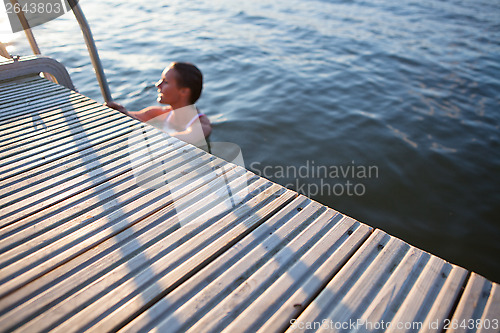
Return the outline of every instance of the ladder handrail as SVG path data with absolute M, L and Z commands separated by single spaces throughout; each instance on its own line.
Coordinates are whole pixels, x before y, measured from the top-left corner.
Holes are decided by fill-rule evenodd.
M 19 11 L 17 14 L 19 20 L 28 40 L 30 46 L 32 50 L 35 55 L 41 55 L 41 53 L 33 34 L 30 26 L 23 12 L 24 11 Z M 20 6 L 17 0 L 10 0 L 13 6 L 17 6 L 20 7 Z
M 95 71 L 98 83 L 100 87 L 102 95 L 106 103 L 112 101 L 112 97 L 109 88 L 105 75 L 101 61 L 99 57 L 96 45 L 91 32 L 90 27 L 78 3 L 74 0 L 67 0 L 78 22 L 84 37 L 91 61 Z

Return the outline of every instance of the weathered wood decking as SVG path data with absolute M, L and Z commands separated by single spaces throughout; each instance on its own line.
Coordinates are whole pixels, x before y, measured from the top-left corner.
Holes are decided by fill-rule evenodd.
M 499 331 L 500 293 L 498 285 L 320 204 L 155 130 L 74 92 L 37 77 L 25 77 L 0 83 L 0 331 L 79 331 L 240 332 L 245 331 L 284 332 L 327 330 L 346 331 L 412 331 L 441 332 L 449 322 L 449 332 L 466 332 L 461 323 L 477 328 L 476 322 L 484 325 L 479 331 Z

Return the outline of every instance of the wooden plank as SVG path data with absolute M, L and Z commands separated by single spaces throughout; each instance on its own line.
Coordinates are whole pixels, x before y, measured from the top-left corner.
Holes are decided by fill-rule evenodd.
M 29 76 L 25 76 L 13 79 L 4 80 L 0 80 L 0 92 L 6 92 L 10 90 L 15 88 L 20 85 L 26 85 L 30 83 L 34 83 L 39 82 L 46 79 L 43 78 L 38 75 L 27 75 Z
M 21 159 L 25 160 L 33 157 L 40 158 L 44 152 L 53 150 L 60 146 L 75 142 L 74 146 L 78 145 L 77 139 L 88 136 L 97 132 L 112 131 L 113 127 L 120 124 L 138 122 L 130 118 L 115 113 L 111 113 L 97 118 L 94 122 L 83 123 L 77 122 L 67 130 L 53 135 L 47 134 L 33 142 L 27 143 L 23 145 L 14 147 L 16 149 L 6 149 L 0 152 L 0 156 L 2 159 L 1 167 Z M 95 109 L 104 111 L 106 114 L 109 108 L 102 106 Z
M 28 84 L 31 82 L 38 82 L 44 80 L 48 81 L 47 80 L 39 75 L 35 74 L 31 75 L 27 75 L 12 79 L 2 80 L 0 80 L 0 92 L 8 91 L 9 90 L 21 84 Z
M 500 297 L 498 284 L 489 281 L 483 277 L 475 273 L 471 273 L 463 294 L 453 315 L 447 323 L 446 332 L 458 333 L 459 332 L 500 332 Z
M 19 86 L 14 89 L 12 89 L 5 93 L 1 95 L 0 100 L 0 105 L 4 104 L 8 104 L 13 102 L 22 100 L 23 101 L 34 96 L 41 96 L 48 93 L 59 91 L 67 91 L 68 89 L 61 86 L 57 84 L 50 84 L 50 82 L 45 82 L 42 81 L 23 86 Z
M 353 220 L 346 218 L 340 221 L 339 226 L 335 220 L 334 228 L 324 227 L 319 230 L 321 216 L 284 249 L 277 253 L 275 257 L 255 273 L 242 285 L 234 291 L 187 331 L 195 332 L 206 325 L 206 331 L 218 331 L 223 328 L 225 332 L 244 331 L 255 331 L 259 329 L 264 332 L 275 331 L 288 326 L 291 320 L 319 291 L 329 281 L 328 277 L 335 274 L 337 269 L 341 267 L 350 255 L 362 242 L 369 232 L 369 227 L 355 228 Z M 273 275 L 273 261 L 282 262 L 282 258 L 288 256 L 288 251 L 296 259 L 292 267 L 279 269 Z M 328 259 L 328 264 L 322 263 L 323 270 L 318 272 L 325 280 L 314 274 L 315 268 L 321 258 Z M 299 243 L 301 236 L 308 239 L 308 245 Z M 300 257 L 304 245 L 309 250 Z M 349 230 L 355 234 L 352 238 L 348 235 Z M 323 235 L 327 233 L 318 242 L 317 237 Z M 165 328 L 169 326 L 159 326 Z
M 322 221 L 316 225 L 316 229 L 321 230 L 321 226 L 327 224 L 336 213 L 332 211 L 328 211 L 318 204 L 302 198 L 293 202 L 285 207 L 263 225 L 274 225 L 273 232 L 268 232 L 268 237 L 262 240 L 261 244 L 254 244 L 254 248 L 250 249 L 242 244 L 237 246 L 243 253 L 233 252 L 231 256 L 224 256 L 225 263 L 214 263 L 216 265 L 225 266 L 226 270 L 214 280 L 205 282 L 210 284 L 193 296 L 184 304 L 180 304 L 178 309 L 167 317 L 163 313 L 162 318 L 166 320 L 157 327 L 160 331 L 166 327 L 174 331 L 185 331 L 188 324 L 193 325 L 193 321 L 198 321 L 208 310 L 209 304 L 220 305 L 226 295 L 237 287 L 240 286 L 252 277 L 254 272 L 263 265 L 271 263 L 272 269 L 267 273 L 271 274 L 278 268 L 276 263 L 277 259 L 273 255 L 280 251 L 283 264 L 291 265 L 289 256 L 294 253 L 290 251 L 290 243 L 303 245 L 311 231 L 304 236 L 304 230 L 310 230 L 314 220 Z M 173 303 L 168 298 L 162 301 L 163 311 L 169 311 L 167 305 Z M 249 235 L 250 239 L 255 239 L 254 233 L 259 235 L 261 226 Z M 231 265 L 226 262 L 230 260 L 234 261 L 233 257 L 243 257 Z M 190 288 L 183 285 L 180 293 Z M 136 326 L 127 330 L 145 329 Z M 213 320 L 217 323 L 219 318 L 212 315 Z M 202 271 L 203 276 L 208 275 L 206 271 Z M 211 263 L 206 269 L 210 269 Z M 145 314 L 149 319 L 149 314 Z M 300 212 L 296 209 L 300 208 Z
M 49 100 L 53 98 L 56 99 L 64 98 L 68 99 L 73 93 L 72 91 L 62 87 L 59 88 L 42 95 L 29 95 L 24 98 L 20 99 L 11 100 L 7 102 L 2 103 L 2 112 L 9 116 L 9 112 L 6 111 L 14 108 L 25 107 L 29 106 L 31 104 L 40 102 L 43 100 Z
M 24 225 L 30 224 L 28 219 L 9 227 L 5 227 L 27 216 L 32 215 L 55 204 L 92 188 L 124 173 L 130 169 L 129 154 L 140 151 L 145 148 L 141 145 L 141 141 L 138 139 L 133 141 L 124 140 L 118 145 L 102 150 L 96 150 L 89 158 L 85 158 L 78 168 L 70 168 L 66 165 L 61 165 L 55 169 L 49 169 L 46 173 L 20 181 L 9 186 L 9 192 L 4 192 L 0 197 L 2 199 L 0 219 L 4 228 L 0 229 L 0 252 L 5 251 L 9 247 L 3 247 L 4 242 L 13 247 L 16 241 L 13 237 L 4 238 L 6 234 L 10 234 L 14 230 L 19 230 Z M 158 135 L 152 138 L 150 147 L 153 151 L 160 150 L 163 154 L 167 154 L 186 145 L 182 141 Z M 121 150 L 123 153 L 111 155 L 112 153 Z M 37 226 L 38 233 L 41 225 Z
M 132 122 L 132 126 L 121 132 L 122 135 L 113 137 L 108 140 L 99 142 L 83 150 L 77 154 L 68 155 L 67 157 L 45 163 L 41 165 L 35 170 L 28 173 L 22 174 L 4 179 L 0 181 L 0 189 L 5 189 L 0 194 L 0 198 L 4 197 L 7 193 L 17 191 L 25 187 L 33 186 L 42 180 L 49 179 L 48 173 L 52 173 L 51 176 L 57 174 L 57 170 L 68 172 L 75 167 L 85 167 L 88 162 L 89 164 L 87 168 L 89 172 L 97 167 L 94 162 L 98 156 L 102 155 L 103 163 L 127 154 L 129 149 L 134 149 L 133 145 L 140 144 L 140 140 L 130 141 L 133 137 L 135 132 L 138 131 L 146 133 L 152 143 L 163 142 L 174 143 L 168 135 L 161 132 L 145 124 L 138 122 Z M 114 150 L 113 145 L 117 145 Z
M 46 128 L 55 128 L 59 125 L 60 126 L 66 122 L 68 117 L 74 117 L 79 114 L 80 110 L 82 110 L 84 114 L 89 112 L 84 112 L 91 108 L 98 107 L 95 103 L 89 100 L 82 98 L 82 99 L 71 102 L 65 105 L 56 106 L 52 106 L 42 110 L 41 112 L 36 112 L 32 114 L 28 114 L 25 118 L 18 119 L 0 126 L 0 136 L 2 140 L 6 140 L 17 134 L 23 134 L 32 132 L 37 133 Z M 43 125 L 38 125 L 38 123 L 43 123 Z
M 36 127 L 34 125 L 26 131 L 13 132 L 7 135 L 0 149 L 0 155 L 8 154 L 8 151 L 14 150 L 18 151 L 23 149 L 27 145 L 29 145 L 33 142 L 44 142 L 45 145 L 49 145 L 55 141 L 59 141 L 65 138 L 71 137 L 77 133 L 96 126 L 99 122 L 108 120 L 112 114 L 107 108 L 94 105 L 90 105 L 81 109 L 88 112 L 78 114 L 74 113 L 70 113 L 66 114 L 66 121 L 58 122 L 54 127 L 42 121 L 38 123 Z
M 67 104 L 76 99 L 79 99 L 83 96 L 75 92 L 71 91 L 71 92 L 47 97 L 52 97 L 50 98 L 43 99 L 34 103 L 28 100 L 22 103 L 18 103 L 10 106 L 2 105 L 2 108 L 0 112 L 1 117 L 0 120 L 0 124 L 8 123 L 16 119 L 25 118 L 27 114 L 33 113 L 40 109 L 44 109 L 51 106 Z
M 287 275 L 282 276 L 273 286 L 259 297 L 258 301 L 239 315 L 236 321 L 223 331 L 229 332 L 234 329 L 245 328 L 252 330 L 264 332 L 278 331 L 283 332 L 289 325 L 291 320 L 299 315 L 303 310 L 325 286 L 366 239 L 372 231 L 371 228 L 347 217 L 345 217 L 323 237 L 316 247 L 329 246 L 328 251 L 321 254 L 326 257 L 315 272 L 302 273 L 302 266 L 297 264 L 291 269 L 289 274 L 293 277 L 298 276 L 294 281 L 301 281 L 301 285 L 297 286 L 294 295 L 288 296 L 290 289 L 285 289 L 290 281 Z M 277 290 L 281 290 L 282 295 L 278 294 L 282 303 L 275 301 Z M 244 319 L 248 316 L 255 318 L 253 323 Z M 306 257 L 302 260 L 307 262 L 311 259 Z M 304 275 L 299 277 L 300 272 Z M 318 265 L 317 261 L 313 264 Z M 269 313 L 272 309 L 276 310 Z
M 359 281 L 366 270 L 376 259 L 380 259 L 373 266 L 371 273 L 375 273 L 381 276 L 380 265 L 385 261 L 393 259 L 397 256 L 403 257 L 408 247 L 393 241 L 390 247 L 387 246 L 391 238 L 384 233 L 376 230 L 318 296 L 301 314 L 296 320 L 296 326 L 292 325 L 287 331 L 306 331 L 308 323 L 322 323 L 322 320 L 327 318 L 330 313 L 336 308 L 340 311 L 350 309 L 347 304 L 344 305 L 341 301 L 342 297 L 348 294 L 357 281 Z M 378 255 L 382 251 L 383 256 Z M 336 317 L 335 322 L 340 320 Z M 321 327 L 314 327 L 317 330 Z M 374 279 L 370 285 L 373 285 Z
M 48 213 L 42 210 L 40 213 L 32 215 L 10 227 L 1 229 L 4 244 L 11 244 L 3 248 L 3 252 L 0 256 L 8 258 L 8 249 L 12 250 L 17 243 L 26 248 L 37 245 L 36 241 L 31 239 L 29 235 L 33 231 L 27 228 L 32 225 L 36 225 L 36 235 L 40 234 L 45 229 L 56 235 L 61 235 L 64 229 L 68 229 L 68 224 L 64 225 L 63 229 L 59 233 L 54 227 L 61 226 L 59 218 L 54 220 L 44 218 Z M 57 214 L 61 215 L 60 219 L 64 218 L 65 207 L 69 207 L 74 208 L 76 204 L 85 207 L 85 205 L 93 205 L 92 200 L 99 195 L 99 188 L 105 189 L 111 184 L 119 184 L 120 188 L 125 188 L 136 184 L 137 180 L 134 178 L 133 173 L 129 172 L 111 180 L 111 183 L 105 183 L 92 192 L 88 193 L 82 193 L 76 196 L 71 196 L 70 200 L 59 203 L 51 208 L 50 214 Z M 177 150 L 170 154 L 175 147 L 170 147 L 167 143 L 167 147 L 162 147 L 158 153 L 163 155 L 165 164 L 162 166 L 165 170 L 174 173 L 174 166 L 179 165 L 183 165 L 186 172 L 196 167 L 204 161 L 195 159 L 201 154 L 200 150 L 195 154 L 188 158 L 184 154 L 194 151 L 194 147 L 189 146 L 181 152 Z M 41 239 L 45 241 L 50 238 L 46 232 Z M 30 245 L 27 244 L 22 240 L 30 238 Z M 178 173 L 169 179 L 174 180 L 179 177 Z M 19 252 L 20 248 L 16 246 L 16 251 Z M 194 159 L 193 164 L 189 161 Z M 113 188 L 118 189 L 117 185 Z M 179 141 L 172 138 L 172 140 Z M 147 156 L 143 158 L 146 160 Z
M 34 75 L 29 75 L 21 77 L 11 79 L 3 80 L 0 81 L 0 92 L 7 92 L 12 89 L 16 89 L 16 87 L 21 86 L 25 86 L 36 83 L 44 82 L 48 82 L 48 80 L 44 78 L 43 79 L 40 75 L 32 74 Z
M 42 78 L 38 80 L 14 85 L 2 93 L 0 100 L 0 105 L 6 105 L 19 101 L 23 101 L 27 99 L 31 100 L 33 97 L 47 95 L 52 92 L 68 92 L 73 91 L 65 87 Z
M 2 159 L 5 165 L 7 161 L 14 160 L 13 157 L 17 154 L 22 154 L 29 156 L 30 149 L 36 149 L 37 152 L 42 152 L 48 150 L 48 147 L 52 148 L 57 146 L 57 143 L 64 143 L 68 142 L 68 137 L 73 136 L 85 130 L 89 135 L 95 132 L 94 128 L 105 126 L 105 117 L 101 117 L 97 123 L 85 126 L 81 126 L 78 122 L 68 130 L 63 132 L 58 135 L 49 135 L 45 134 L 45 138 L 41 138 L 37 140 L 29 146 L 25 148 L 9 149 L 0 152 Z M 114 114 L 107 117 L 107 118 L 111 124 L 116 123 L 122 123 L 127 120 L 133 120 L 129 117 L 124 118 Z M 97 107 L 96 110 L 108 111 L 106 107 L 102 106 L 103 107 Z
M 208 198 L 207 204 L 220 203 L 219 197 L 215 197 L 214 190 L 222 186 L 227 186 L 227 184 L 218 180 L 217 177 L 199 177 L 193 181 L 201 184 L 198 188 L 193 191 L 186 194 L 187 199 L 192 202 L 193 207 L 189 207 L 197 214 L 206 210 L 206 205 L 200 205 L 199 199 L 204 197 Z M 179 208 L 175 205 L 167 205 L 159 210 L 154 211 L 154 207 L 148 207 L 151 212 L 152 213 L 132 227 L 137 230 L 137 226 L 143 226 L 139 228 L 148 229 L 150 225 L 154 226 L 155 231 L 148 232 L 150 238 L 156 237 L 162 232 L 158 232 L 157 224 L 168 218 L 171 224 L 179 223 L 177 217 Z M 229 173 L 231 184 L 236 184 L 240 186 L 244 177 L 242 177 L 241 171 L 234 171 L 234 168 L 221 168 L 221 173 L 216 175 L 219 179 L 223 173 Z M 81 260 L 84 257 L 88 256 L 85 254 L 70 262 L 71 263 Z M 147 244 L 150 240 L 146 236 L 142 240 Z M 100 243 L 99 246 L 101 251 L 107 250 Z M 124 239 L 122 233 L 121 233 L 116 236 L 120 239 Z M 40 279 L 35 281 L 37 285 L 41 283 Z M 47 284 L 53 279 L 49 278 Z M 98 256 L 99 252 L 95 252 L 96 256 Z M 60 267 L 55 269 L 61 271 Z M 66 268 L 69 264 L 64 264 Z M 238 176 L 237 180 L 233 179 Z M 70 271 L 71 267 L 66 270 Z M 240 192 L 240 188 L 236 189 Z M 73 279 L 69 282 L 72 283 Z M 127 228 L 124 232 L 126 233 Z M 94 250 L 93 248 L 90 252 Z
M 61 112 L 61 116 L 54 125 L 60 125 L 55 128 L 49 129 L 47 125 L 40 116 L 36 125 L 34 121 L 30 129 L 31 137 L 25 138 L 16 130 L 9 133 L 11 137 L 17 134 L 17 140 L 14 138 L 4 144 L 0 153 L 4 156 L 8 157 L 8 152 L 4 150 L 11 149 L 20 150 L 19 146 L 25 145 L 31 141 L 42 142 L 47 145 L 55 141 L 59 141 L 63 138 L 68 137 L 84 129 L 91 129 L 107 119 L 112 120 L 117 113 L 104 106 L 94 104 L 87 107 L 80 107 L 79 112 L 69 109 L 64 113 Z M 7 135 L 5 139 L 7 142 Z
M 380 231 L 376 230 L 319 295 L 304 311 L 287 331 L 304 331 L 311 327 L 315 331 L 341 331 L 345 328 L 357 331 L 381 330 L 386 331 L 408 331 L 422 325 L 427 320 L 444 320 L 455 301 L 466 273 L 463 269 L 452 265 L 439 258 L 432 256 Z M 437 301 L 444 301 L 442 310 L 434 307 Z M 438 315 L 443 317 L 429 318 Z
M 96 187 L 93 191 L 77 196 L 53 206 L 48 212 L 43 211 L 29 218 L 33 220 L 34 230 L 30 230 L 37 238 L 29 238 L 29 242 L 22 243 L 11 249 L 0 254 L 0 284 L 0 295 L 3 295 L 24 284 L 72 257 L 112 236 L 135 221 L 130 217 L 125 220 L 125 216 L 148 216 L 148 210 L 156 206 L 160 208 L 171 203 L 170 194 L 164 191 L 152 191 L 148 188 L 141 188 L 136 185 L 136 180 L 132 172 L 128 172 L 105 183 Z M 179 180 L 185 181 L 191 178 L 203 176 L 196 173 L 196 169 L 214 159 L 209 156 L 203 156 L 191 150 L 186 153 L 179 152 L 178 157 L 166 160 L 164 169 L 168 178 L 172 180 L 170 187 L 186 187 L 185 183 L 178 184 Z M 190 158 L 194 159 L 187 171 L 193 171 L 181 177 L 175 169 L 190 162 Z M 148 173 L 156 178 L 159 170 L 153 170 Z M 217 160 L 213 164 L 218 165 L 223 161 Z M 157 167 L 163 167 L 160 162 Z
M 56 268 L 40 278 L 0 300 L 0 329 L 10 330 L 18 328 L 40 315 L 44 310 L 54 305 L 87 286 L 133 257 L 147 255 L 153 257 L 158 254 L 158 246 L 164 243 L 163 238 L 168 237 L 174 237 L 174 232 L 180 229 L 176 220 L 177 213 L 174 205 L 170 205 L 140 221 L 134 225 L 70 261 Z M 215 192 L 222 184 L 214 179 L 187 195 L 194 204 L 189 209 L 198 215 L 206 214 L 206 207 L 200 205 L 200 198 L 206 198 L 206 204 L 214 208 L 219 200 Z M 243 179 L 250 175 L 246 170 L 230 168 L 226 170 L 229 182 L 243 185 Z M 259 180 L 251 185 L 254 189 L 263 184 L 264 180 Z M 118 271 L 112 273 L 113 279 L 117 279 Z M 156 244 L 156 249 L 147 250 Z M 237 191 L 240 186 L 233 186 Z M 2 327 L 1 323 L 5 323 Z
M 99 143 L 130 132 L 136 122 L 131 119 L 122 119 L 117 118 L 113 127 L 103 127 L 100 131 L 95 128 L 91 134 L 83 132 L 76 134 L 73 141 L 68 141 L 54 147 L 40 147 L 31 151 L 25 151 L 22 157 L 12 156 L 9 160 L 4 162 L 0 169 L 2 175 L 0 181 L 21 173 L 26 172 L 52 161 L 74 154 L 78 153 Z
M 30 76 L 32 77 L 26 77 L 26 80 L 20 80 L 4 81 L 0 81 L 0 94 L 3 96 L 8 96 L 12 93 L 21 91 L 28 88 L 33 85 L 46 84 L 47 80 L 40 77 L 36 77 Z M 0 103 L 3 98 L 0 97 Z
M 2 150 L 8 147 L 15 147 L 16 144 L 30 140 L 36 140 L 44 137 L 48 135 L 55 135 L 58 133 L 69 129 L 80 122 L 87 122 L 94 117 L 97 118 L 105 114 L 110 114 L 109 110 L 102 108 L 91 102 L 87 102 L 82 105 L 78 105 L 76 111 L 74 105 L 70 105 L 57 110 L 59 117 L 46 117 L 42 114 L 32 118 L 33 120 L 7 130 L 3 130 L 1 137 L 2 141 L 0 147 Z
M 154 261 L 149 263 L 144 267 L 145 254 L 135 257 L 106 276 L 45 312 L 42 316 L 35 319 L 25 326 L 26 331 L 34 327 L 41 328 L 45 327 L 59 331 L 89 329 L 92 325 L 99 324 L 99 331 L 107 331 L 106 327 L 114 327 L 116 320 L 121 321 L 139 311 L 147 304 L 175 288 L 217 256 L 247 234 L 268 215 L 272 215 L 293 197 L 292 191 L 284 191 L 281 187 L 273 185 L 236 209 L 231 213 L 216 221 L 204 221 L 203 215 L 196 220 L 175 232 L 171 237 L 183 239 L 181 244 L 167 237 L 157 246 L 151 247 Z M 118 269 L 129 276 L 127 280 L 111 289 L 109 284 L 113 285 L 114 277 Z M 75 308 L 80 304 L 87 304 L 85 308 L 75 314 Z M 168 255 L 161 248 L 168 250 Z M 256 214 L 250 213 L 256 210 Z
M 109 182 L 100 184 L 95 184 L 95 187 L 91 187 L 93 191 L 82 192 L 78 195 L 73 195 L 66 201 L 59 202 L 57 205 L 52 206 L 50 211 L 41 211 L 37 214 L 33 214 L 8 228 L 2 228 L 0 232 L 4 240 L 6 236 L 11 238 L 15 231 L 19 232 L 32 225 L 37 225 L 36 233 L 40 233 L 46 227 L 51 230 L 62 221 L 58 220 L 48 220 L 45 216 L 60 216 L 61 220 L 65 217 L 64 215 L 68 208 L 76 208 L 76 204 L 85 207 L 85 203 L 91 206 L 99 202 L 99 198 L 100 192 L 104 191 L 112 186 L 117 189 L 119 184 L 125 184 L 120 186 L 124 188 L 132 186 L 136 186 L 136 180 L 129 166 L 126 173 L 122 173 L 112 178 Z M 189 161 L 184 154 L 191 154 L 193 158 L 200 155 L 199 152 L 193 155 L 194 147 L 190 146 L 182 150 L 174 150 L 177 146 L 170 147 L 170 143 L 166 142 L 164 145 L 160 146 L 158 153 L 165 154 L 163 161 L 166 163 L 163 170 L 170 171 L 173 167 L 167 163 L 175 165 Z M 143 160 L 147 162 L 148 156 L 144 156 Z M 3 252 L 0 256 L 5 255 L 5 247 Z
M 324 210 L 321 205 L 313 203 L 313 210 L 316 214 L 308 215 L 305 209 L 298 214 L 298 220 L 309 220 L 309 225 L 298 235 L 291 240 L 288 244 L 269 260 L 256 272 L 250 276 L 229 295 L 221 300 L 201 318 L 194 323 L 192 323 L 187 332 L 198 332 L 203 326 L 203 330 L 207 332 L 215 332 L 228 325 L 239 313 L 239 309 L 245 305 L 244 303 L 250 303 L 264 291 L 268 288 L 270 284 L 278 277 L 284 275 L 291 266 L 298 262 L 306 271 L 308 267 L 306 263 L 301 262 L 300 258 L 303 254 L 302 249 L 308 249 L 314 245 L 308 242 L 324 228 L 332 219 L 337 213 L 331 210 Z M 203 290 L 193 302 L 188 302 L 183 308 L 189 310 L 184 312 L 176 313 L 158 326 L 160 330 L 193 317 L 192 309 L 196 309 L 201 306 L 195 303 L 203 300 L 208 297 Z M 281 235 L 277 232 L 272 235 L 279 239 L 286 239 L 288 235 Z M 186 329 L 182 326 L 182 330 Z
M 420 275 L 410 293 L 406 296 L 404 301 L 400 308 L 394 317 L 393 322 L 404 325 L 403 329 L 394 324 L 387 332 L 411 332 L 420 326 L 419 330 L 423 332 L 431 332 L 442 331 L 442 324 L 449 315 L 460 293 L 461 288 L 467 275 L 467 271 L 460 267 L 450 264 L 443 260 L 432 255 L 429 261 Z
M 71 104 L 76 106 L 76 104 L 82 101 L 91 101 L 88 98 L 77 93 L 72 93 L 69 97 L 65 96 L 58 98 L 54 98 L 50 100 L 42 101 L 34 105 L 29 105 L 29 104 L 18 106 L 11 108 L 10 113 L 6 114 L 7 109 L 3 108 L 0 111 L 0 130 L 2 130 L 17 126 L 16 124 L 21 123 L 32 122 L 28 117 L 38 116 L 42 111 L 45 115 L 51 110 L 56 110 L 63 106 Z
M 34 81 L 28 84 L 18 85 L 7 91 L 2 93 L 0 97 L 0 105 L 20 99 L 24 99 L 31 94 L 42 94 L 50 91 L 61 90 L 62 86 L 51 84 L 49 82 L 41 80 L 42 81 Z
M 123 328 L 123 331 L 149 331 L 163 319 L 167 318 L 188 301 L 199 297 L 199 293 L 205 290 L 205 295 L 209 295 L 206 288 L 210 288 L 214 296 L 235 284 L 239 284 L 245 280 L 240 277 L 246 276 L 245 272 L 249 270 L 263 258 L 272 256 L 270 245 L 277 249 L 284 246 L 278 237 L 272 237 L 273 232 L 290 233 L 298 233 L 297 224 L 300 220 L 294 217 L 301 211 L 310 204 L 311 200 L 299 194 L 295 199 L 249 234 L 239 242 L 184 283 L 181 287 L 174 290 L 145 311 Z M 286 230 L 282 228 L 288 223 Z M 203 306 L 197 310 L 202 311 Z M 207 303 L 211 303 L 207 298 Z
M 150 127 L 138 122 L 131 127 L 128 135 L 116 136 L 105 141 L 97 143 L 90 149 L 83 150 L 77 154 L 73 154 L 44 164 L 32 170 L 28 173 L 21 173 L 6 179 L 0 180 L 0 198 L 9 194 L 11 190 L 20 190 L 25 186 L 29 186 L 36 184 L 44 179 L 59 175 L 60 173 L 69 172 L 74 168 L 85 167 L 86 162 L 90 163 L 95 160 L 95 153 L 100 155 L 101 150 L 103 158 L 112 159 L 111 153 L 116 151 L 115 146 L 124 147 L 128 140 L 129 135 L 138 129 L 149 129 Z M 152 138 L 153 142 L 156 140 Z
M 454 266 L 441 290 L 438 295 L 422 326 L 422 332 L 442 332 L 444 327 L 444 321 L 451 316 L 452 309 L 456 303 L 457 299 L 460 295 L 463 286 L 468 274 L 468 273 L 464 268 Z
M 394 265 L 394 271 L 385 284 L 371 302 L 364 312 L 361 314 L 359 319 L 363 322 L 376 323 L 387 322 L 391 320 L 396 313 L 398 308 L 414 284 L 429 259 L 429 255 L 411 247 L 404 256 L 399 264 Z
M 500 285 L 496 283 L 492 283 L 492 287 L 490 293 L 490 295 L 481 318 L 480 325 L 478 332 L 500 332 Z
M 123 328 L 123 331 L 148 331 L 154 328 L 159 331 L 184 331 L 189 330 L 198 331 L 202 326 L 204 331 L 219 331 L 237 316 L 235 321 L 225 328 L 228 332 L 241 331 L 254 331 L 265 322 L 273 326 L 288 325 L 292 313 L 298 311 L 296 302 L 305 302 L 321 288 L 322 278 L 335 272 L 335 266 L 342 266 L 342 262 L 369 233 L 369 228 L 340 215 L 331 210 L 325 210 L 318 204 L 300 196 L 291 203 L 207 267 Z M 257 295 L 263 289 L 262 295 Z
M 341 323 L 346 323 L 355 318 L 360 316 L 364 311 L 366 306 L 371 303 L 373 299 L 383 287 L 385 283 L 390 276 L 391 271 L 397 266 L 406 255 L 409 249 L 408 245 L 394 239 L 383 233 L 377 234 L 377 230 L 372 238 L 367 241 L 367 249 L 360 250 L 360 257 L 353 257 L 346 266 L 328 285 L 321 293 L 318 297 L 317 304 L 315 300 L 310 306 L 321 309 L 322 315 L 315 320 L 323 317 L 328 320 Z M 322 303 L 326 303 L 326 307 L 321 307 Z M 300 323 L 302 315 L 297 319 Z M 322 319 L 317 321 L 322 323 Z M 320 328 L 319 331 L 325 330 Z

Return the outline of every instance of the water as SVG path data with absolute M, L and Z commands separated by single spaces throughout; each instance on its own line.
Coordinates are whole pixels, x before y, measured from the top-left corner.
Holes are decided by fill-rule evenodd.
M 500 252 L 500 130 L 500 3 L 486 0 L 358 1 L 338 1 L 258 0 L 236 4 L 230 0 L 162 1 L 139 3 L 131 0 L 107 1 L 86 0 L 81 3 L 93 30 L 114 98 L 132 110 L 155 104 L 156 90 L 153 85 L 168 62 L 178 60 L 196 63 L 205 74 L 205 88 L 198 105 L 212 120 L 214 129 L 211 140 L 232 142 L 241 146 L 246 167 L 374 227 L 379 228 L 414 245 L 498 282 L 500 278 L 498 259 Z M 79 91 L 102 102 L 82 38 L 74 18 L 68 14 L 33 30 L 43 53 L 57 59 L 67 67 Z M 30 54 L 22 32 L 11 39 L 10 53 Z M 293 172 L 301 172 L 296 181 Z

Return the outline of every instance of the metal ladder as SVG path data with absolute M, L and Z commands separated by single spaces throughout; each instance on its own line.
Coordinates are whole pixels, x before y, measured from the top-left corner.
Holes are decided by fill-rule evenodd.
M 29 44 L 36 57 L 13 57 L 11 61 L 4 62 L 2 68 L 2 77 L 9 78 L 13 75 L 14 71 L 19 75 L 36 74 L 42 72 L 52 74 L 58 83 L 71 89 L 75 89 L 64 66 L 52 59 L 46 57 L 42 57 L 41 53 L 28 22 L 22 10 L 17 14 L 26 34 Z M 67 0 L 78 22 L 83 35 L 102 95 L 106 103 L 113 100 L 109 88 L 93 37 L 91 31 L 90 27 L 79 5 L 76 0 Z M 17 0 L 11 0 L 13 5 L 18 4 Z

